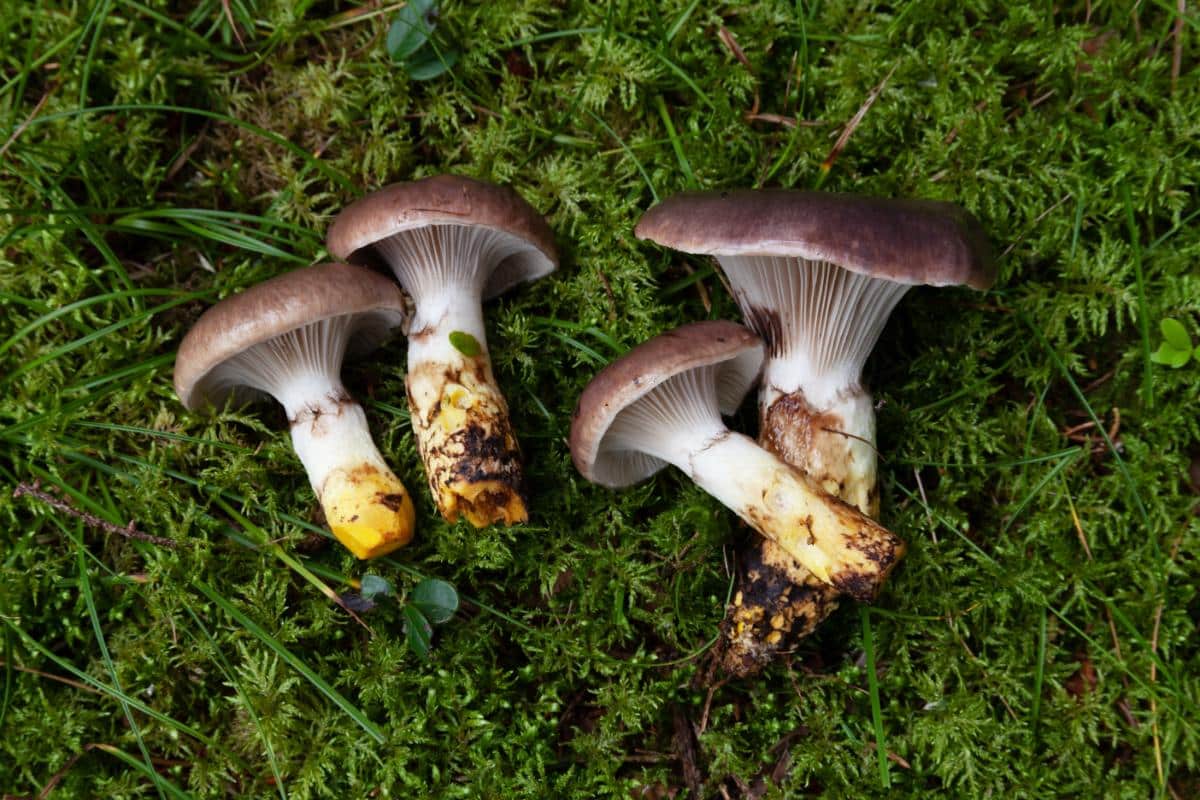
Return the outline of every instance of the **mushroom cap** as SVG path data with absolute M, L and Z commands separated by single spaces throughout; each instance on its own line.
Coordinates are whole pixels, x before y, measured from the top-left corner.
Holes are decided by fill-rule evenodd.
M 729 321 L 703 321 L 684 325 L 659 335 L 637 346 L 601 370 L 583 390 L 572 418 L 569 445 L 576 468 L 587 480 L 615 488 L 635 483 L 655 473 L 666 464 L 662 460 L 631 451 L 605 451 L 602 447 L 606 434 L 620 413 L 672 377 L 693 369 L 715 365 L 719 368 L 716 388 L 719 408 L 722 414 L 732 414 L 758 379 L 764 357 L 763 341 L 747 328 Z
M 996 272 L 988 240 L 978 220 L 960 206 L 949 202 L 883 198 L 851 194 L 778 189 L 678 193 L 647 211 L 636 226 L 635 235 L 677 250 L 694 254 L 788 256 L 830 262 L 851 271 L 900 283 L 942 286 L 963 284 L 982 291 L 994 284 Z
M 257 345 L 293 330 L 323 320 L 348 315 L 358 317 L 349 347 L 358 354 L 370 350 L 386 337 L 390 329 L 404 323 L 406 313 L 403 293 L 390 278 L 365 268 L 339 263 L 325 263 L 295 270 L 270 279 L 223 300 L 205 311 L 180 344 L 175 364 L 174 383 L 176 392 L 185 407 L 193 411 L 208 402 L 221 403 L 235 387 L 222 385 L 221 367 L 230 359 Z
M 381 240 L 407 230 L 433 225 L 476 226 L 503 232 L 522 240 L 528 247 L 497 264 L 484 287 L 483 298 L 490 298 L 519 283 L 542 277 L 557 269 L 558 257 L 553 234 L 545 220 L 534 208 L 512 189 L 462 176 L 439 175 L 410 182 L 392 184 L 354 202 L 341 211 L 331 223 L 326 239 L 327 248 L 334 257 L 355 263 L 375 263 L 378 259 L 371 252 L 372 246 Z

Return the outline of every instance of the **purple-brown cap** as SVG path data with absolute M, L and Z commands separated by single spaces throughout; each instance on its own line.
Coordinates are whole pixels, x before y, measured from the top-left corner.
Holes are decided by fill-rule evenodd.
M 718 366 L 716 390 L 719 410 L 724 414 L 732 414 L 758 379 L 764 356 L 762 340 L 745 327 L 729 321 L 703 321 L 684 325 L 659 335 L 639 345 L 601 370 L 586 387 L 580 397 L 572 419 L 569 444 L 575 466 L 590 481 L 613 488 L 629 485 L 652 475 L 666 464 L 661 459 L 627 449 L 611 450 L 604 447 L 605 436 L 620 413 L 648 395 L 669 378 L 701 367 Z
M 327 234 L 326 246 L 334 257 L 357 263 L 374 263 L 379 260 L 372 251 L 377 242 L 407 230 L 434 225 L 474 226 L 506 233 L 522 241 L 527 246 L 497 264 L 484 287 L 483 298 L 490 298 L 521 282 L 535 280 L 555 270 L 558 260 L 553 234 L 543 217 L 512 189 L 462 176 L 440 175 L 415 181 L 392 184 L 349 205 L 334 218 Z
M 391 329 L 402 325 L 406 314 L 403 294 L 392 280 L 369 269 L 340 263 L 325 263 L 288 272 L 228 297 L 206 311 L 186 335 L 178 350 L 174 373 L 174 387 L 184 406 L 193 411 L 207 403 L 218 404 L 240 387 L 221 369 L 230 359 L 277 336 L 324 320 L 347 315 L 356 316 L 350 347 L 353 352 L 364 353 L 385 339 Z
M 957 204 L 937 201 L 892 199 L 849 194 L 775 189 L 676 194 L 647 211 L 636 227 L 635 235 L 674 249 L 694 254 L 788 256 L 830 262 L 848 270 L 900 283 L 942 286 L 962 284 L 984 290 L 994 283 L 996 273 L 988 241 L 977 219 Z

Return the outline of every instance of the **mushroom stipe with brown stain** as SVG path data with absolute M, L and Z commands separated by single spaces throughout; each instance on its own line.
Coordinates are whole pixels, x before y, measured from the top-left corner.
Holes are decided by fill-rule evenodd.
M 233 400 L 253 399 L 264 394 L 275 397 L 287 411 L 291 438 L 334 535 L 360 559 L 384 555 L 407 543 L 413 536 L 415 514 L 409 493 L 383 460 L 371 438 L 363 410 L 343 387 L 340 378 L 341 363 L 348 350 L 366 352 L 405 321 L 404 298 L 391 280 L 369 270 L 344 264 L 323 264 L 283 274 L 226 299 L 206 311 L 180 344 L 173 379 L 178 396 L 189 410 Z
M 637 236 L 684 252 L 712 255 L 721 267 L 748 324 L 767 341 L 768 353 L 759 399 L 761 444 L 830 491 L 873 517 L 879 513 L 874 407 L 861 381 L 862 368 L 893 308 L 913 284 L 967 285 L 980 290 L 991 285 L 995 275 L 986 238 L 979 223 L 962 208 L 948 203 L 786 190 L 742 190 L 717 193 L 686 193 L 672 197 L 647 212 L 637 226 Z M 743 603 L 730 605 L 723 623 L 722 657 L 726 671 L 742 676 L 760 670 L 778 652 L 809 632 L 838 605 L 835 588 L 813 576 L 772 541 L 755 537 L 740 552 L 738 586 Z M 783 628 L 762 624 L 782 617 Z
M 355 263 L 385 263 L 414 301 L 415 313 L 409 332 L 407 394 L 415 436 L 435 503 L 446 521 L 464 517 L 478 528 L 498 522 L 513 524 L 528 520 L 521 455 L 506 403 L 494 376 L 485 333 L 481 303 L 518 283 L 540 278 L 557 268 L 557 256 L 552 234 L 542 217 L 512 190 L 463 177 L 444 175 L 390 186 L 361 199 L 341 212 L 331 226 L 326 240 L 330 252 Z
M 644 342 L 603 369 L 583 391 L 573 418 L 569 443 L 575 465 L 588 480 L 616 489 L 645 479 L 670 462 L 763 535 L 771 539 L 818 578 L 860 599 L 870 599 L 904 552 L 904 544 L 875 521 L 825 491 L 747 437 L 727 429 L 720 417 L 735 410 L 760 373 L 763 356 L 762 341 L 747 329 L 733 323 L 716 321 L 688 324 Z

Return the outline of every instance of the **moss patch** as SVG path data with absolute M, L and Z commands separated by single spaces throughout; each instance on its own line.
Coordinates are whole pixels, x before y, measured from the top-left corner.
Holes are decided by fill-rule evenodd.
M 340 3 L 200 2 L 186 16 L 158 0 L 71 6 L 13 3 L 0 16 L 0 747 L 0 794 L 55 797 L 678 796 L 703 782 L 705 795 L 1193 797 L 1200 786 L 1196 487 L 1187 476 L 1200 453 L 1196 363 L 1174 370 L 1150 361 L 1165 316 L 1200 334 L 1200 227 L 1195 224 L 1200 132 L 1194 11 L 1177 26 L 1174 4 L 703 4 L 683 2 L 443 4 L 435 38 L 462 52 L 448 75 L 415 82 L 383 50 L 394 7 Z M 736 307 L 707 263 L 636 241 L 631 228 L 652 202 L 684 188 L 798 186 L 956 200 L 975 212 L 1003 253 L 999 288 L 988 294 L 919 288 L 902 301 L 867 368 L 879 407 L 883 521 L 909 541 L 909 556 L 865 617 L 849 603 L 799 649 L 754 682 L 699 688 L 730 581 L 723 557 L 739 530 L 731 514 L 672 472 L 618 495 L 587 484 L 572 469 L 564 440 L 576 396 L 602 363 L 651 335 L 690 319 L 737 318 Z M 561 271 L 487 306 L 489 344 L 528 462 L 531 524 L 482 532 L 441 522 L 428 499 L 403 401 L 403 341 L 346 370 L 382 450 L 416 496 L 419 532 L 411 548 L 367 568 L 321 537 L 315 502 L 276 407 L 186 414 L 170 388 L 172 356 L 185 328 L 216 298 L 322 257 L 327 220 L 348 201 L 384 183 L 449 171 L 510 184 L 548 217 L 564 256 Z M 409 588 L 424 574 L 454 582 L 465 602 L 425 663 L 406 649 L 401 608 L 388 601 L 357 624 L 317 586 L 348 593 L 368 569 Z M 174 549 L 126 538 L 11 489 L 36 482 L 83 513 L 176 541 Z M 837 136 L 880 84 L 879 96 L 827 170 Z

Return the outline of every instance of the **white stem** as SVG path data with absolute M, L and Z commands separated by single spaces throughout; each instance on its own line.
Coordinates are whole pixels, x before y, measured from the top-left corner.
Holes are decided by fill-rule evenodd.
M 410 373 L 416 371 L 421 363 L 456 364 L 464 361 L 465 356 L 450 340 L 452 332 L 466 334 L 477 343 L 485 360 L 488 352 L 481 300 L 476 288 L 449 284 L 427 295 L 413 298 L 417 308 L 409 329 L 408 365 Z
M 746 436 L 729 431 L 721 423 L 715 408 L 660 427 L 641 449 L 682 469 L 699 485 L 763 535 L 775 541 L 821 581 L 832 584 L 860 599 L 870 599 L 903 550 L 903 545 L 886 529 L 811 485 L 805 477 Z M 630 435 L 646 422 L 640 413 L 621 426 L 621 438 L 614 445 L 628 448 Z M 690 410 L 703 412 L 704 406 L 695 403 Z
M 690 453 L 686 469 L 695 482 L 753 527 L 763 529 L 765 519 L 801 519 L 808 515 L 812 497 L 806 505 L 793 489 L 800 483 L 791 479 L 790 470 L 775 457 L 744 435 L 729 432 Z M 834 559 L 817 545 L 814 536 L 794 537 L 787 548 L 791 554 L 824 580 L 828 580 L 835 569 Z M 761 531 L 773 538 L 779 538 L 780 531 Z
M 453 282 L 415 298 L 417 310 L 409 334 L 408 372 L 406 384 L 413 427 L 434 499 L 445 520 L 452 521 L 463 515 L 478 527 L 501 521 L 510 524 L 527 520 L 519 448 L 509 420 L 507 404 L 497 385 L 489 357 L 478 290 Z
M 287 411 L 294 448 L 304 467 L 314 490 L 320 500 L 328 475 L 337 470 L 349 471 L 367 465 L 386 473 L 390 471 L 371 437 L 364 411 L 349 395 L 338 378 L 326 375 L 297 375 L 279 388 L 278 398 Z

